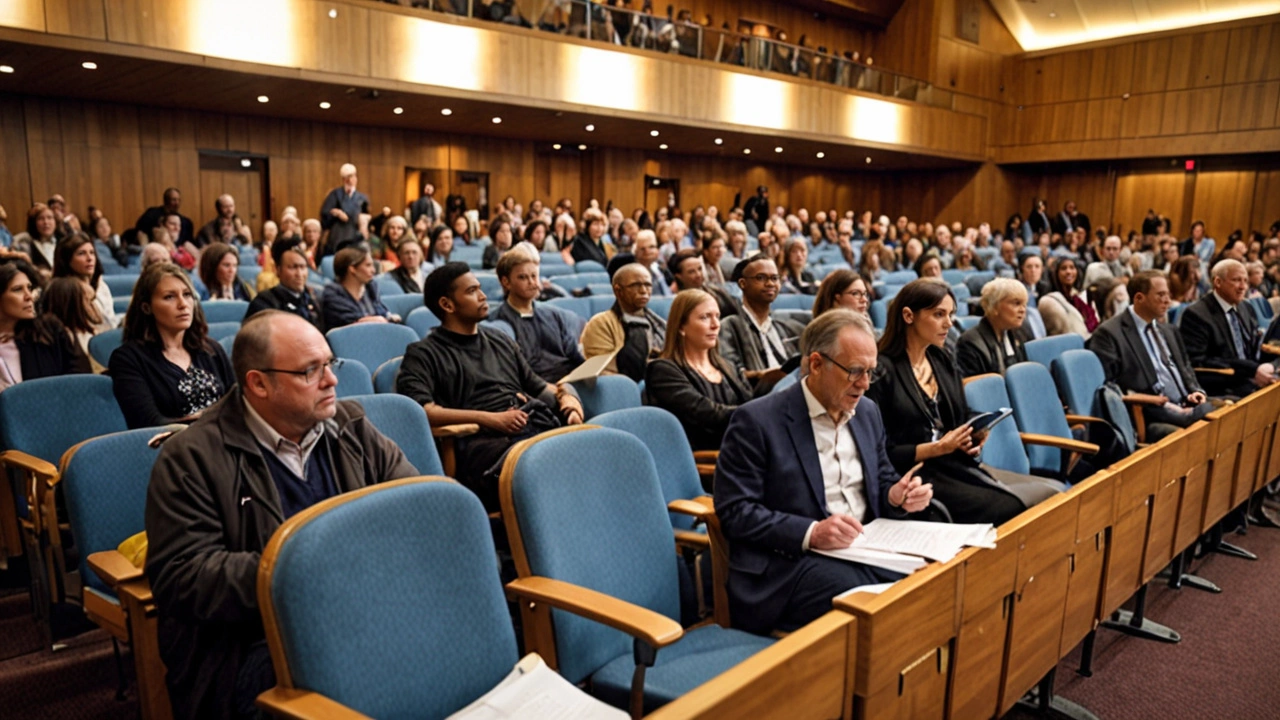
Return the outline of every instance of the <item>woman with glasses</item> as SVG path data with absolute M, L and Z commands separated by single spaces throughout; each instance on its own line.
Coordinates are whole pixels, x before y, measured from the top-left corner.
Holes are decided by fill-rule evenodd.
M 908 283 L 891 302 L 885 332 L 878 345 L 878 364 L 867 395 L 893 419 L 885 424 L 887 453 L 896 470 L 904 474 L 919 462 L 924 465 L 917 475 L 933 485 L 934 497 L 946 507 L 954 522 L 1000 524 L 1014 517 L 1025 508 L 1061 490 L 1049 481 L 997 471 L 1004 483 L 995 480 L 992 471 L 977 461 L 987 433 L 975 433 L 965 423 L 972 415 L 965 400 L 960 372 L 951 357 L 943 349 L 957 304 L 948 286 L 938 281 L 923 279 Z
M 816 318 L 827 311 L 837 307 L 849 309 L 867 317 L 872 299 L 869 285 L 863 277 L 851 270 L 841 269 L 828 274 L 819 286 L 812 310 L 812 317 Z
M 108 365 L 114 393 L 130 429 L 190 422 L 225 395 L 235 383 L 231 364 L 222 346 L 207 336 L 207 326 L 192 283 L 183 270 L 170 262 L 149 266 L 139 278 L 125 317 L 123 343 L 110 357 Z

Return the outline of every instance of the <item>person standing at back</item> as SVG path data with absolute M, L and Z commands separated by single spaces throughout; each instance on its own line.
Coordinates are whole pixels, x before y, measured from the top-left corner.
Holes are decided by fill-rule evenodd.
M 350 163 L 344 163 L 340 169 L 341 185 L 331 190 L 324 200 L 320 212 L 320 221 L 322 228 L 328 232 L 328 239 L 322 246 L 320 257 L 336 253 L 346 247 L 360 243 L 368 238 L 370 217 L 369 202 L 367 196 L 357 190 L 358 179 L 356 167 Z

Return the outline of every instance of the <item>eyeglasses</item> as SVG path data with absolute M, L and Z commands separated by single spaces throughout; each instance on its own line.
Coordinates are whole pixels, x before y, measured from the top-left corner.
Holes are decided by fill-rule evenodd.
M 858 299 L 865 299 L 869 297 L 868 293 L 866 291 L 858 290 L 849 290 L 838 294 L 843 295 L 847 295 L 853 298 Z
M 326 367 L 336 375 L 338 371 L 343 365 L 345 360 L 338 358 L 333 358 L 326 362 L 313 365 L 301 370 L 292 370 L 269 368 L 263 368 L 258 370 L 261 372 L 289 374 L 299 376 L 303 378 L 305 384 L 312 384 L 316 382 L 319 377 L 323 375 L 323 371 Z
M 823 358 L 848 374 L 847 380 L 850 384 L 856 382 L 864 377 L 869 376 L 874 369 L 862 368 L 851 368 L 844 366 L 825 353 L 819 353 Z
M 624 289 L 633 292 L 639 292 L 646 289 L 652 291 L 652 284 L 648 282 L 635 282 L 625 285 L 620 286 Z
M 778 284 L 782 281 L 780 275 L 774 274 L 775 275 L 757 274 L 759 275 L 749 276 L 747 279 L 763 284 Z

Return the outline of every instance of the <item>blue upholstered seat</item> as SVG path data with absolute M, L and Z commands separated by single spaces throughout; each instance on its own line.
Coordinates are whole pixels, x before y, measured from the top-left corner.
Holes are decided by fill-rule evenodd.
M 1104 412 L 1099 405 L 1098 389 L 1106 382 L 1105 372 L 1097 355 L 1088 349 L 1067 350 L 1052 362 L 1051 371 L 1059 392 L 1064 400 L 1068 413 L 1082 416 L 1107 417 L 1119 432 L 1129 451 L 1136 450 L 1138 440 L 1136 430 L 1131 422 L 1128 409 L 1121 403 L 1120 407 Z
M 885 329 L 887 322 L 887 314 L 888 300 L 881 298 L 873 301 L 869 307 L 869 315 L 872 321 L 873 325 L 876 329 Z
M 887 272 L 882 275 L 881 280 L 887 285 L 904 285 L 919 278 L 917 274 L 914 270 L 902 270 L 904 271 Z
M 293 517 L 276 535 L 260 567 L 259 602 L 264 608 L 269 642 L 280 651 L 293 688 L 315 692 L 368 716 L 380 718 L 447 718 L 501 682 L 517 661 L 517 647 L 495 562 L 495 548 L 487 515 L 475 494 L 454 482 L 414 478 L 385 484 L 338 496 Z
M 571 312 L 578 316 L 584 322 L 589 320 L 592 315 L 590 298 L 581 297 L 564 297 L 562 298 L 557 298 L 547 301 L 547 305 Z
M 1018 426 L 1023 432 L 1053 436 L 1064 439 L 1074 439 L 1069 426 L 1054 383 L 1047 366 L 1034 362 L 1023 362 L 1006 369 L 1005 384 Z M 1053 476 L 1064 475 L 1066 469 L 1062 451 L 1056 448 L 1034 445 L 1026 449 L 1032 470 L 1037 474 Z
M 616 429 L 634 435 L 645 444 L 654 460 L 664 499 L 667 503 L 676 499 L 689 499 L 706 494 L 703 489 L 691 446 L 679 420 L 671 412 L 655 407 L 632 407 L 599 414 L 591 418 L 590 424 Z M 694 521 L 690 516 L 678 513 L 669 513 L 673 528 L 687 530 L 694 528 Z
M 578 274 L 597 273 L 606 273 L 606 268 L 598 262 L 589 260 L 585 260 L 574 263 L 574 268 Z
M 363 395 L 350 398 L 359 402 L 364 409 L 367 417 L 372 424 L 398 446 L 421 475 L 443 475 L 444 473 L 436 445 L 433 440 L 429 423 L 423 408 L 405 395 L 392 394 Z
M 1026 310 L 1026 319 L 1025 324 L 1031 331 L 1033 338 L 1037 340 L 1042 339 L 1047 337 L 1047 331 L 1041 314 L 1036 307 L 1029 307 Z
M 1080 335 L 1073 333 L 1060 334 L 1030 341 L 1025 344 L 1026 353 L 1029 361 L 1040 364 L 1047 369 L 1051 367 L 1051 362 L 1069 350 L 1079 350 L 1084 348 L 1084 340 Z
M 608 428 L 557 430 L 521 444 L 508 456 L 502 475 L 503 515 L 522 577 L 530 574 L 573 583 L 634 604 L 679 622 L 679 593 L 671 527 L 654 459 L 642 441 L 628 433 Z M 647 671 L 643 690 L 645 711 L 662 705 L 768 646 L 773 640 L 715 626 L 689 628 L 678 641 L 657 651 L 657 663 Z M 617 630 L 561 611 L 553 611 L 554 636 L 561 675 L 575 684 L 589 679 L 593 693 L 614 704 L 626 707 L 634 665 L 632 638 Z
M 410 294 L 400 293 L 400 294 L 389 296 L 381 296 L 381 300 L 391 314 L 399 315 L 402 319 L 406 317 L 417 308 L 423 307 L 423 295 L 418 293 Z
M 980 458 L 983 463 L 1008 471 L 1023 474 L 1030 474 L 1030 462 L 1020 437 L 1016 418 L 1011 417 L 994 426 L 991 430 L 982 450 Z M 974 378 L 965 383 L 964 389 L 966 402 L 972 412 L 990 412 L 1011 406 L 1003 377 L 994 374 Z
M 660 297 L 653 297 L 649 300 L 647 305 L 648 309 L 654 312 L 665 320 L 668 319 L 671 306 L 675 296 L 662 296 Z
M 233 322 L 241 323 L 249 306 L 248 302 L 241 300 L 214 300 L 201 303 L 201 307 L 207 323 Z
M 88 347 L 90 356 L 97 362 L 104 367 L 108 366 L 111 354 L 123 344 L 123 328 L 114 328 L 95 335 L 89 340 Z
M 137 272 L 126 273 L 103 275 L 103 281 L 105 282 L 113 297 L 130 297 L 139 277 Z
M 233 338 L 240 331 L 241 323 L 237 321 L 229 321 L 225 322 L 212 322 L 208 323 L 207 336 L 217 342 L 221 342 L 225 338 L 229 337 Z
M 371 373 L 363 363 L 343 357 L 343 362 L 334 370 L 338 383 L 335 390 L 337 398 L 346 398 L 361 395 L 368 395 L 374 392 Z
M 374 370 L 373 377 L 373 385 L 375 393 L 394 393 L 396 381 L 401 364 L 403 360 L 403 356 L 390 359 Z
M 582 403 L 585 421 L 603 413 L 626 408 L 638 408 L 642 404 L 640 392 L 637 383 L 625 375 L 604 375 L 596 378 L 572 383 Z
M 391 358 L 404 355 L 407 346 L 420 340 L 418 333 L 407 326 L 381 323 L 365 323 L 345 326 L 328 331 L 326 337 L 335 356 L 350 360 L 360 361 L 370 373 Z
M 415 331 L 420 339 L 426 337 L 430 330 L 441 325 L 440 321 L 427 307 L 418 307 L 413 310 L 404 316 L 405 325 L 409 327 Z
M 801 294 L 779 294 L 771 306 L 771 310 L 812 310 L 813 302 L 813 296 Z

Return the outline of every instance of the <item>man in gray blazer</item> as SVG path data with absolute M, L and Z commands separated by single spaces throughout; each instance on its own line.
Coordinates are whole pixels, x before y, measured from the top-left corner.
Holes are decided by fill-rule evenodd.
M 770 309 L 781 288 L 780 274 L 774 261 L 762 255 L 755 255 L 739 262 L 735 267 L 731 279 L 742 289 L 742 313 L 723 319 L 720 340 L 720 351 L 724 359 L 741 371 L 746 378 L 757 386 L 762 382 L 773 384 L 782 377 L 781 366 L 790 358 L 799 354 L 799 338 L 804 329 L 802 325 L 790 320 L 772 317 Z

